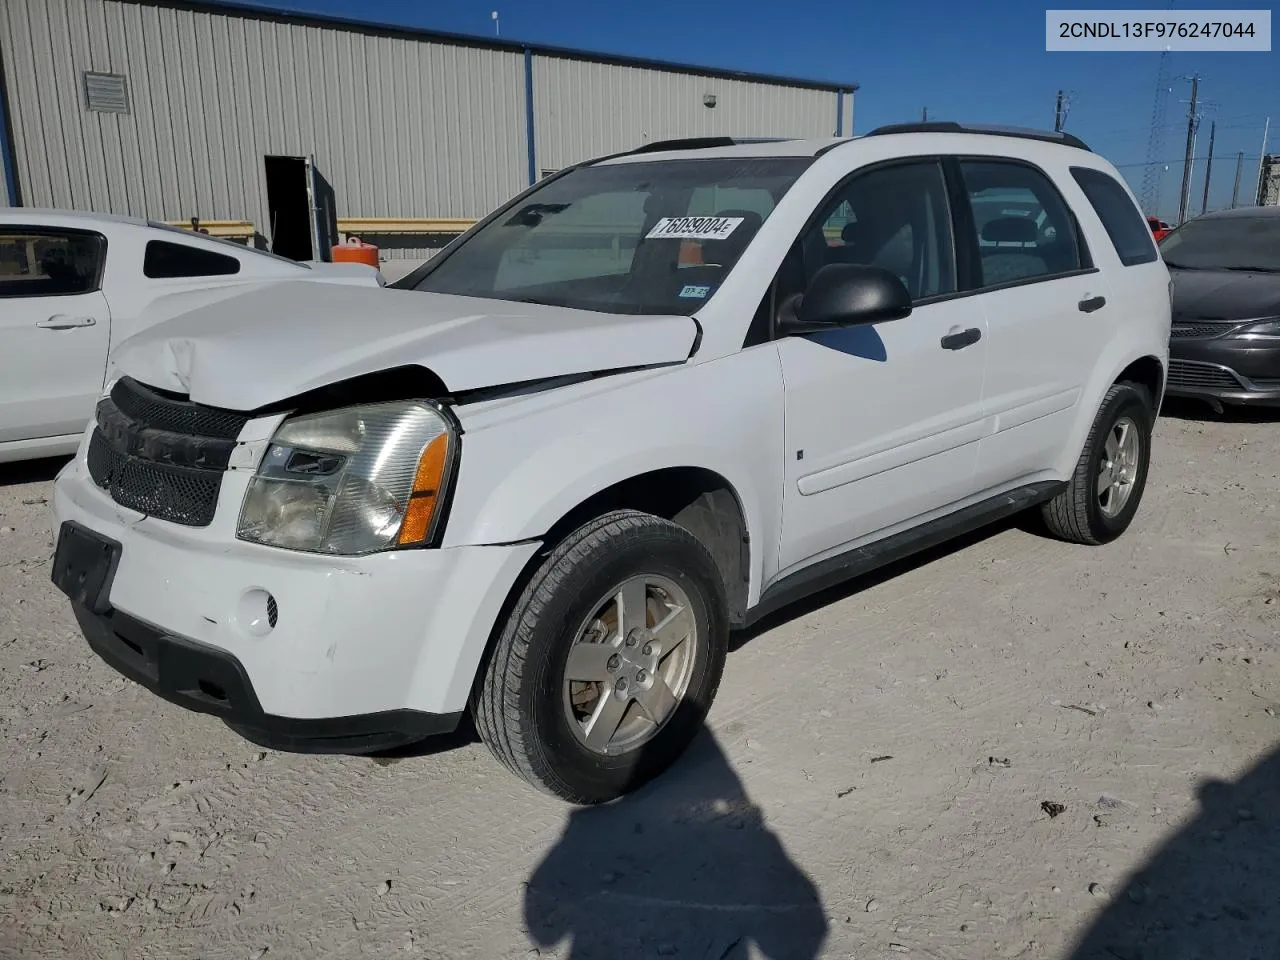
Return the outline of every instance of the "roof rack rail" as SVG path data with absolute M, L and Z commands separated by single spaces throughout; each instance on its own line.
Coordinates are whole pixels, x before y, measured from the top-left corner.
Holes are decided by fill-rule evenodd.
M 1010 126 L 988 125 L 969 125 L 951 121 L 928 121 L 891 124 L 878 127 L 864 135 L 869 136 L 904 133 L 966 133 L 1013 137 L 1057 143 L 1092 152 L 1090 147 L 1081 139 L 1067 132 L 1056 132 Z
M 704 137 L 682 138 L 650 142 L 626 152 L 622 155 L 681 150 L 705 149 L 756 143 L 783 142 L 793 138 L 779 137 L 734 137 L 720 136 L 718 137 Z

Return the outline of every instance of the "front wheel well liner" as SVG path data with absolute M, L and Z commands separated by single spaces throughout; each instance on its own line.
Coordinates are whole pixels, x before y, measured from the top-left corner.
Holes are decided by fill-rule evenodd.
M 637 475 L 609 486 L 589 497 L 566 513 L 541 538 L 545 551 L 550 551 L 561 540 L 584 523 L 607 512 L 620 509 L 639 510 L 680 524 L 700 539 L 712 555 L 722 576 L 729 605 L 729 621 L 736 626 L 745 618 L 749 576 L 749 535 L 741 502 L 729 481 L 719 474 L 706 468 L 683 466 L 663 468 Z

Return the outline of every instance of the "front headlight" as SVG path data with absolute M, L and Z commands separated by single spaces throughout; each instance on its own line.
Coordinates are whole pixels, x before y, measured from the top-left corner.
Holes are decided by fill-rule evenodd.
M 450 423 L 436 406 L 423 402 L 407 401 L 365 405 L 288 419 L 279 427 L 246 493 L 236 533 L 240 539 L 294 550 L 342 555 L 356 555 L 428 542 L 439 524 L 441 505 L 456 455 L 457 438 Z
M 1265 320 L 1252 322 L 1245 326 L 1237 329 L 1228 335 L 1228 339 L 1267 341 L 1280 340 L 1280 317 Z

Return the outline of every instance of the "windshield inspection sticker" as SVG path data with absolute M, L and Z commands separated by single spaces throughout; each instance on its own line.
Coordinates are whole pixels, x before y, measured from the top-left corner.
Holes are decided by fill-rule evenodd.
M 703 217 L 669 217 L 660 219 L 647 235 L 646 239 L 666 238 L 698 240 L 722 240 L 728 238 L 743 221 L 742 217 L 724 217 L 707 216 Z
M 710 285 L 685 285 L 680 292 L 678 296 L 681 298 L 690 298 L 705 299 L 709 294 L 712 288 Z

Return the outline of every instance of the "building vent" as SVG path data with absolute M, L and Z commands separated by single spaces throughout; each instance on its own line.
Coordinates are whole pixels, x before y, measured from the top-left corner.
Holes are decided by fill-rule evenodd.
M 89 72 L 84 72 L 84 82 L 87 108 L 92 111 L 116 113 L 129 113 L 129 104 L 126 78 L 124 75 Z

